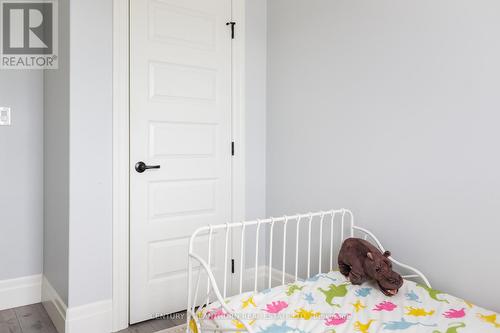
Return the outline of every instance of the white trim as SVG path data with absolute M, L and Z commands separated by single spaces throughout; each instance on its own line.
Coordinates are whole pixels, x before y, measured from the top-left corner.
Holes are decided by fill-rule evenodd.
M 97 302 L 67 309 L 66 316 L 66 333 L 108 333 L 112 331 L 112 300 L 105 300 Z
M 232 79 L 232 107 L 233 111 L 232 116 L 232 133 L 235 144 L 235 155 L 232 160 L 232 222 L 239 221 L 244 221 L 246 218 L 246 197 L 245 193 L 246 183 L 246 172 L 245 163 L 246 157 L 245 126 L 246 104 L 245 95 L 245 66 L 246 60 L 245 55 L 246 35 L 245 4 L 246 0 L 232 0 L 232 20 L 236 22 L 235 29 L 235 38 L 232 44 L 232 70 L 233 74 Z M 235 261 L 235 273 L 231 275 L 230 285 L 230 289 L 234 294 L 239 288 L 239 277 L 240 271 L 238 268 L 240 263 L 235 260 L 240 257 L 241 234 L 231 229 L 231 256 Z
M 243 283 L 243 288 L 244 292 L 254 290 L 254 281 L 255 271 L 254 267 L 250 267 L 250 268 L 245 269 L 245 277 Z M 267 282 L 268 270 L 268 266 L 264 265 L 262 265 L 258 267 L 257 279 L 259 291 L 260 290 L 266 289 L 265 286 Z
M 0 281 L 0 311 L 3 310 L 22 306 L 41 302 L 41 287 L 42 275 L 33 275 L 19 278 Z
M 113 149 L 113 274 L 112 331 L 114 332 L 127 328 L 129 320 L 129 116 L 128 112 L 129 106 L 129 0 L 113 0 Z M 233 159 L 232 172 L 233 178 L 232 197 L 233 201 L 232 214 L 233 220 L 245 220 L 245 97 L 245 0 L 233 0 L 233 20 L 237 22 L 236 30 L 237 36 L 233 44 L 233 139 L 235 143 L 236 153 Z
M 267 289 L 268 285 L 269 265 L 259 265 L 258 268 L 258 272 L 257 276 L 258 282 L 258 290 L 263 290 Z M 254 289 L 254 275 L 255 271 L 253 267 L 245 269 L 244 288 L 243 286 L 244 291 L 250 291 Z M 282 285 L 282 272 L 280 269 L 272 268 L 271 273 L 272 287 Z M 295 281 L 294 275 L 285 272 L 285 283 L 290 283 Z
M 111 332 L 112 300 L 101 301 L 80 306 L 69 308 L 67 306 L 46 278 L 43 276 L 42 287 L 42 295 L 43 305 L 52 321 L 56 329 L 60 333 L 107 333 Z
M 233 74 L 232 79 L 232 134 L 235 145 L 235 155 L 232 160 L 232 215 L 233 221 L 242 221 L 246 218 L 245 205 L 245 156 L 245 89 L 245 42 L 246 38 L 245 25 L 245 0 L 232 0 L 232 9 L 233 21 L 238 22 L 235 26 L 235 37 L 232 47 L 232 70 Z
M 66 318 L 67 306 L 46 278 L 44 275 L 42 283 L 42 301 L 43 305 L 52 321 L 56 329 L 60 333 L 65 333 L 65 326 Z
M 280 269 L 272 268 L 271 270 L 271 274 L 272 286 L 281 285 L 282 285 L 282 272 Z M 291 274 L 285 272 L 285 283 L 290 283 L 295 281 L 295 275 Z M 270 266 L 266 266 L 266 278 L 269 267 Z M 266 283 L 268 282 L 266 279 Z
M 129 319 L 129 111 L 129 1 L 123 0 L 113 0 L 113 7 L 113 266 L 112 331 L 116 332 L 128 327 Z

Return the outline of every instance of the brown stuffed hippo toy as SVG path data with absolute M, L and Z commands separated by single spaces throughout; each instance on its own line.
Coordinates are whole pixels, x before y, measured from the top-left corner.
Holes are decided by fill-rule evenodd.
M 375 280 L 378 284 L 381 291 L 387 296 L 392 296 L 396 295 L 403 283 L 402 277 L 397 273 L 392 270 L 392 262 L 387 258 L 391 255 L 389 251 L 382 253 L 373 245 L 367 241 L 356 238 L 349 238 L 344 241 L 340 251 L 338 260 L 340 272 L 350 280 L 352 284 L 359 285 L 371 279 Z

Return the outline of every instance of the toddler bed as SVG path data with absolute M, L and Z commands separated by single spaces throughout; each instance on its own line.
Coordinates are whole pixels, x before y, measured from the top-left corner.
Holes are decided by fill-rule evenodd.
M 455 333 L 470 332 L 479 333 L 500 332 L 500 315 L 476 306 L 466 301 L 433 289 L 425 276 L 417 269 L 390 258 L 395 267 L 399 268 L 405 281 L 398 294 L 392 297 L 385 296 L 374 283 L 367 283 L 360 286 L 353 286 L 335 267 L 340 244 L 346 238 L 356 236 L 370 241 L 383 252 L 384 248 L 377 238 L 368 230 L 354 225 L 352 212 L 343 209 L 262 220 L 201 228 L 193 234 L 189 247 L 189 261 L 188 332 L 210 332 L 301 333 L 320 332 L 341 333 L 404 332 Z M 239 242 L 239 266 L 237 270 L 228 255 L 230 238 Z M 207 240 L 208 248 L 195 250 L 197 242 L 201 237 Z M 259 258 L 265 253 L 269 266 L 259 266 Z M 243 262 L 251 253 L 252 268 Z M 214 265 L 217 257 L 224 257 L 219 259 L 219 265 Z M 217 248 L 224 250 L 218 253 Z

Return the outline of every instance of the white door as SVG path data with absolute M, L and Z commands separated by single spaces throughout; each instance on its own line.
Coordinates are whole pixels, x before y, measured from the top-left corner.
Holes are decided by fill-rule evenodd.
M 231 218 L 231 30 L 225 23 L 231 21 L 231 0 L 130 0 L 130 164 L 130 322 L 134 323 L 150 319 L 157 314 L 166 314 L 184 310 L 187 302 L 187 250 L 189 237 L 199 226 L 229 222 Z M 216 240 L 212 259 L 213 269 L 220 270 L 223 263 L 222 242 Z M 135 170 L 138 162 L 158 167 L 140 173 Z M 197 246 L 207 246 L 207 236 Z

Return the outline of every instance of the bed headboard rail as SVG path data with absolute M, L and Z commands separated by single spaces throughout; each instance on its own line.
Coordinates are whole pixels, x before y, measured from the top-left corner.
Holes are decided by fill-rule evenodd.
M 195 324 L 199 332 L 203 331 L 202 322 L 195 314 L 196 306 L 206 306 L 217 299 L 229 315 L 234 315 L 224 302 L 226 297 L 246 291 L 257 291 L 292 282 L 335 269 L 340 244 L 347 238 L 356 236 L 371 242 L 384 252 L 384 247 L 374 234 L 366 229 L 354 225 L 354 217 L 352 211 L 345 209 L 317 212 L 234 223 L 210 225 L 197 229 L 190 238 L 188 254 L 188 323 Z M 429 281 L 421 272 L 390 257 L 396 267 L 410 273 L 402 276 L 408 279 L 418 278 L 430 287 Z M 245 331 L 252 332 L 250 325 L 244 320 L 237 320 L 245 327 Z M 260 265 L 263 253 L 267 261 L 265 265 Z M 236 264 L 231 260 L 236 256 Z

